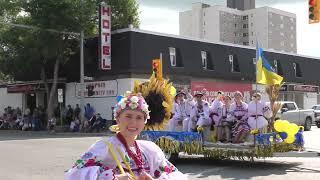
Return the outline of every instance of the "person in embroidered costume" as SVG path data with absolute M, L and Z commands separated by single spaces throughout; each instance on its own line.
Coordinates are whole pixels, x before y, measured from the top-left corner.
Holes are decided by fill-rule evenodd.
M 65 173 L 65 180 L 72 180 L 144 180 L 161 179 L 164 180 L 183 180 L 188 178 L 185 175 L 178 171 L 176 167 L 169 162 L 162 151 L 157 145 L 150 141 L 136 140 L 136 138 L 144 128 L 145 124 L 149 118 L 149 113 L 148 106 L 143 97 L 139 94 L 129 93 L 118 102 L 115 109 L 115 117 L 118 124 L 110 128 L 117 131 L 116 135 L 98 141 L 90 147 L 88 151 L 82 155 L 80 159 L 75 162 L 74 166 Z M 123 159 L 119 153 L 115 154 L 120 163 L 126 173 L 122 174 L 111 153 L 109 153 L 108 143 L 112 144 L 115 150 L 119 148 L 124 156 Z M 129 173 L 131 169 L 133 173 Z

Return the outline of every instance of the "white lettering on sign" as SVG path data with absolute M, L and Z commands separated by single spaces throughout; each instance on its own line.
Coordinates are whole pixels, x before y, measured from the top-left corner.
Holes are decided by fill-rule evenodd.
M 110 70 L 111 68 L 111 8 L 110 6 L 105 4 L 106 3 L 101 3 L 100 8 L 100 13 L 99 11 L 100 17 L 100 41 L 99 54 L 100 52 L 99 58 L 100 56 L 99 62 L 99 66 L 101 70 Z
M 89 97 L 106 97 L 115 96 L 117 95 L 117 82 L 115 81 L 97 81 L 95 82 L 86 82 L 84 85 L 84 91 L 85 92 L 81 93 L 81 87 L 79 83 L 76 84 L 76 95 L 77 97 L 81 97 L 82 94 L 84 97 L 88 97 L 88 88 L 85 88 L 91 86 L 93 87 L 93 95 Z

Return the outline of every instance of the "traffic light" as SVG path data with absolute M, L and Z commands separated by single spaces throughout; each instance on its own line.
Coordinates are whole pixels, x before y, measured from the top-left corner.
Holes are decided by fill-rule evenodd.
M 160 59 L 156 59 L 152 61 L 152 69 L 153 73 L 157 79 L 162 79 L 162 61 Z
M 92 90 L 94 90 L 94 86 L 92 85 L 87 85 L 89 86 L 86 86 L 87 91 L 88 89 L 88 96 L 90 97 L 94 95 L 94 91 Z
M 319 15 L 320 5 L 320 0 L 309 0 L 309 24 L 316 23 L 318 23 L 320 19 Z

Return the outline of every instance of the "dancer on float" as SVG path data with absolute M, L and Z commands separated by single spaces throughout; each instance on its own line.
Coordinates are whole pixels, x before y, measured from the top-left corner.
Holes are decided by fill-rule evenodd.
M 218 135 L 217 139 L 219 143 L 220 142 L 224 141 L 225 142 L 230 143 L 232 142 L 231 137 L 231 131 L 234 121 L 234 116 L 232 116 L 231 108 L 231 104 L 232 100 L 230 96 L 226 95 L 228 96 L 224 96 L 224 105 L 223 103 L 222 109 L 219 114 L 220 121 L 219 122 L 217 131 L 218 131 L 217 135 Z
M 202 99 L 204 95 L 204 94 L 200 92 L 196 92 L 194 96 L 195 100 L 195 104 L 192 107 L 192 109 L 190 115 L 190 119 L 188 127 L 188 131 L 193 131 L 197 130 L 196 126 L 199 127 L 201 127 L 210 126 L 209 111 L 209 104 L 205 101 Z
M 243 101 L 243 96 L 241 92 L 237 91 L 234 95 L 234 103 L 232 103 L 231 107 L 231 111 L 235 119 L 235 123 L 233 128 L 232 131 L 233 139 L 233 143 L 243 143 L 246 139 L 250 131 L 250 127 L 248 123 L 248 105 L 244 102 Z
M 137 179 L 136 180 L 168 179 L 172 180 L 181 179 L 187 179 L 185 175 L 178 171 L 170 162 L 166 160 L 165 156 L 161 149 L 155 144 L 153 142 L 141 140 L 136 140 L 136 138 L 144 128 L 145 124 L 149 118 L 149 113 L 148 106 L 143 97 L 139 94 L 135 94 L 129 93 L 116 105 L 115 112 L 115 116 L 117 123 L 117 125 L 110 129 L 117 131 L 116 135 L 98 141 L 90 147 L 88 151 L 82 155 L 80 159 L 76 161 L 72 168 L 66 172 L 65 176 L 67 180 L 129 180 Z M 113 149 L 115 153 L 109 150 Z
M 173 109 L 173 117 L 170 119 L 169 124 L 169 131 L 177 131 L 178 129 L 177 127 L 182 125 L 182 130 L 184 131 L 188 131 L 188 125 L 190 117 L 191 105 L 190 101 L 192 101 L 192 98 L 187 98 L 187 94 L 183 91 L 181 91 L 177 93 L 175 97 L 175 101 Z
M 250 127 L 251 130 L 255 130 L 255 129 L 259 130 L 264 133 L 267 132 L 268 120 L 272 115 L 272 113 L 269 107 L 270 106 L 267 106 L 265 102 L 261 101 L 261 94 L 259 93 L 254 93 L 252 97 L 252 101 L 248 104 L 248 114 L 249 118 L 248 119 L 248 123 Z
M 215 99 L 212 103 L 210 110 L 210 117 L 212 129 L 214 128 L 218 128 L 218 126 L 220 123 L 221 117 L 218 115 L 221 114 L 222 109 L 223 105 L 223 93 L 222 91 L 218 91 Z M 217 138 L 218 137 L 220 137 L 219 131 L 216 131 Z

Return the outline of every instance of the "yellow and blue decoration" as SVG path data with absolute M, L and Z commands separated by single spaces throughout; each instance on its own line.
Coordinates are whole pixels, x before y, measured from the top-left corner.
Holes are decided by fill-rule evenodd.
M 293 123 L 289 123 L 288 121 L 284 120 L 276 120 L 274 124 L 274 128 L 279 134 L 279 135 L 284 142 L 288 144 L 290 144 L 294 143 L 298 145 L 304 143 L 303 136 L 303 128 L 301 125 L 300 127 L 297 125 Z

